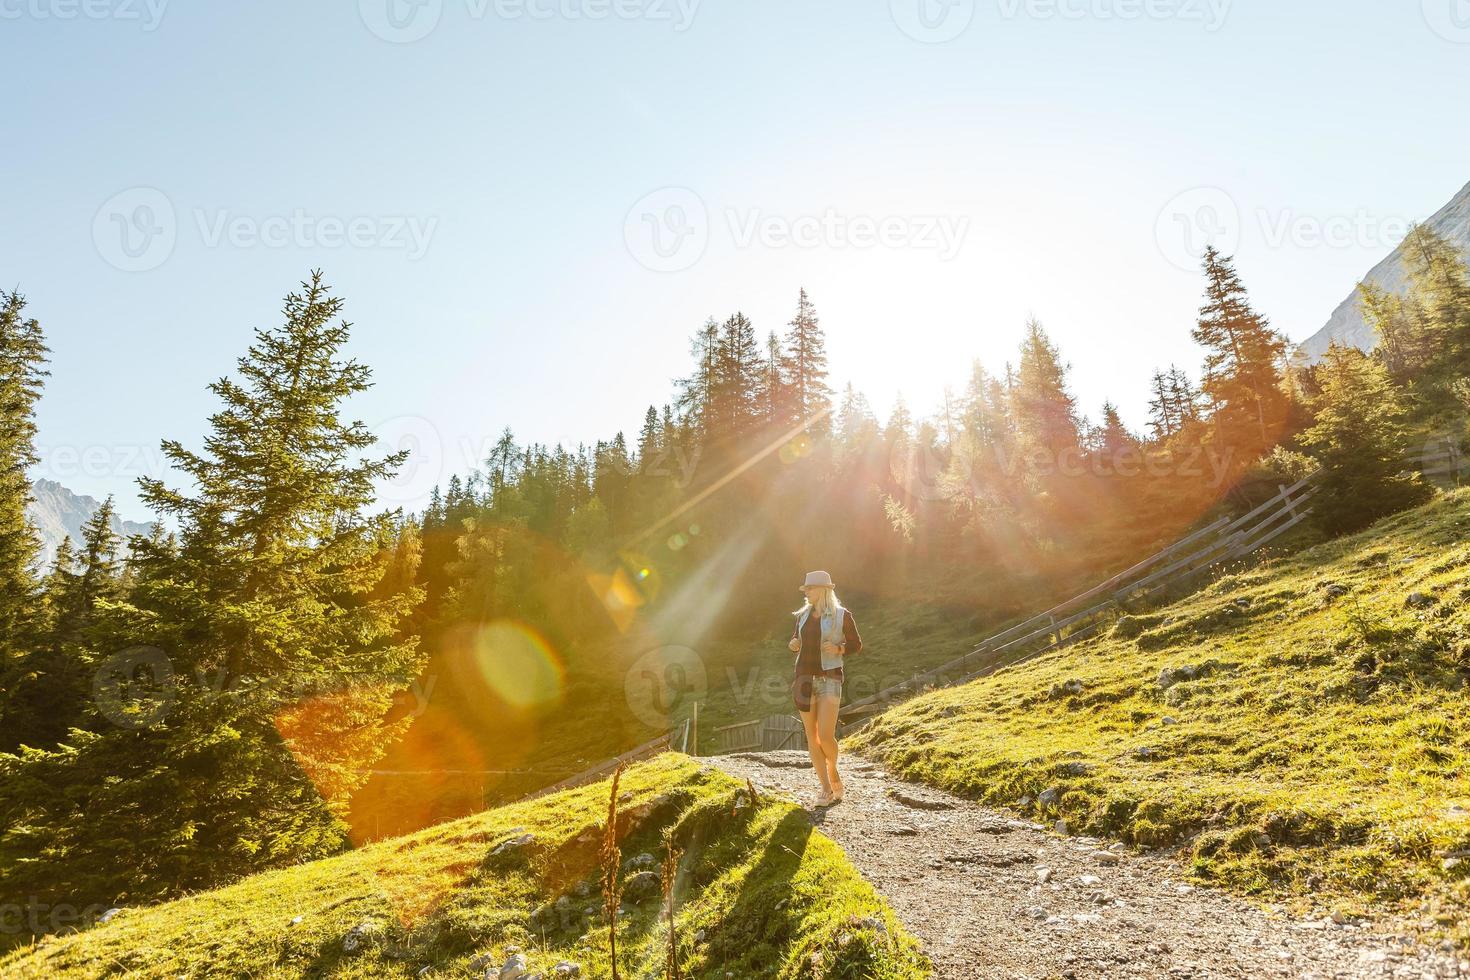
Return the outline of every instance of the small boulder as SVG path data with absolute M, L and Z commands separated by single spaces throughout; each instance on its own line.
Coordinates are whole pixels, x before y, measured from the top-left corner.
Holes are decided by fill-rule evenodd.
M 661 891 L 662 883 L 658 873 L 651 871 L 641 871 L 628 878 L 625 887 L 625 894 L 635 901 L 642 900 L 657 894 Z
M 1178 724 L 1178 720 L 1171 716 L 1164 716 L 1161 720 L 1161 724 L 1165 726 L 1172 726 Z
M 1415 609 L 1424 609 L 1432 607 L 1437 604 L 1439 600 L 1434 596 L 1419 592 L 1414 592 L 1409 595 L 1405 601 L 1406 608 Z
M 1058 819 L 1054 826 L 1055 832 L 1062 835 L 1069 835 L 1071 832 L 1071 826 L 1069 821 L 1065 818 Z
M 490 853 L 490 857 L 497 857 L 526 846 L 534 841 L 534 834 L 523 834 L 517 837 L 507 840 L 496 846 Z
M 371 935 L 377 931 L 378 927 L 376 923 L 370 922 L 364 922 L 352 928 L 344 937 L 342 944 L 344 951 L 350 954 L 357 953 L 366 946 Z
M 1061 787 L 1052 787 L 1041 792 L 1037 797 L 1037 803 L 1043 806 L 1052 806 L 1058 801 L 1062 793 Z
M 570 977 L 575 978 L 581 976 L 581 969 L 579 964 L 564 960 L 556 964 L 552 970 L 552 975 L 556 977 Z
M 1057 768 L 1057 772 L 1059 776 L 1075 778 L 1088 775 L 1091 771 L 1091 766 L 1085 763 L 1075 761 L 1066 763 Z
M 625 870 L 632 870 L 649 869 L 654 868 L 657 864 L 657 860 L 653 854 L 649 853 L 641 853 L 625 861 L 623 866 Z
M 517 952 L 508 958 L 495 975 L 500 980 L 521 980 L 527 976 L 528 972 L 527 960 L 524 954 Z

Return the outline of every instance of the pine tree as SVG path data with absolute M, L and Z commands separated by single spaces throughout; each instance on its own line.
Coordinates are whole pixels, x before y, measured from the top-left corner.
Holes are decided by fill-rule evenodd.
M 719 325 L 711 316 L 690 341 L 690 352 L 695 362 L 694 373 L 676 382 L 678 391 L 676 403 L 683 421 L 696 436 L 702 438 L 710 428 L 711 403 L 719 380 L 721 346 Z
M 705 434 L 711 444 L 722 445 L 735 443 L 760 427 L 764 415 L 761 404 L 761 392 L 763 385 L 763 363 L 752 322 L 741 313 L 735 313 L 721 326 L 716 346 L 713 377 L 707 395 Z
M 0 294 L 0 670 L 32 644 L 37 623 L 37 585 L 33 572 L 40 545 L 25 513 L 31 499 L 28 469 L 38 461 L 34 443 L 36 431 L 34 413 L 47 372 L 44 367 L 48 351 L 39 322 L 24 316 L 27 301 L 16 291 Z
M 1184 430 L 1201 421 L 1200 406 L 1200 393 L 1187 374 L 1176 366 L 1172 366 L 1168 378 L 1168 387 L 1179 429 Z
M 118 555 L 119 540 L 112 528 L 113 506 L 109 497 L 82 527 L 83 545 L 79 556 L 68 537 L 63 538 L 42 590 L 46 614 L 44 626 L 37 629 L 32 648 L 19 656 L 18 666 L 5 677 L 0 750 L 10 751 L 22 744 L 49 749 L 64 741 L 70 728 L 86 724 L 91 693 L 89 674 L 99 656 L 93 648 L 99 609 L 104 603 L 121 601 L 123 583 Z
M 1021 357 L 1011 397 L 1018 432 L 1026 449 L 1044 452 L 1054 464 L 1062 454 L 1079 446 L 1080 436 L 1075 401 L 1068 390 L 1066 377 L 1067 369 L 1040 323 L 1033 319 L 1028 322 L 1021 349 Z
M 1379 350 L 1391 375 L 1398 379 L 1407 379 L 1421 371 L 1434 356 L 1433 346 L 1423 333 L 1421 321 L 1409 313 L 1403 298 L 1369 282 L 1363 282 L 1358 285 L 1359 304 L 1365 319 L 1374 329 L 1379 339 Z
M 790 366 L 782 347 L 780 339 L 772 330 L 767 337 L 762 397 L 765 407 L 765 421 L 774 430 L 785 432 L 790 429 L 798 419 L 798 413 L 794 403 L 795 391 L 790 376 Z
M 884 440 L 891 449 L 909 445 L 915 437 L 914 420 L 901 393 L 895 397 L 894 407 L 891 412 L 883 433 Z
M 387 594 L 378 590 L 394 565 L 396 530 L 393 515 L 367 516 L 377 482 L 390 477 L 405 455 L 370 456 L 376 438 L 364 425 L 340 419 L 341 402 L 369 387 L 369 369 L 340 355 L 350 331 L 318 273 L 287 297 L 282 326 L 258 331 L 237 372 L 209 386 L 221 402 L 200 452 L 166 440 L 163 452 L 187 478 L 187 489 L 174 489 L 155 477 L 140 480 L 142 495 L 153 511 L 178 528 L 177 546 L 160 537 L 133 540 L 137 583 L 129 604 L 108 617 L 106 650 L 150 650 L 148 663 L 171 668 L 158 697 L 101 706 L 113 724 L 77 740 L 72 750 L 2 760 L 15 780 L 47 783 L 53 793 L 26 838 L 0 840 L 0 850 L 23 849 L 48 836 L 65 850 L 40 879 L 23 867 L 0 871 L 0 890 L 105 902 L 124 892 L 137 901 L 210 885 L 253 870 L 333 854 L 347 844 L 344 816 L 351 795 L 406 722 L 385 721 L 394 697 L 422 667 L 415 638 L 402 636 L 402 624 L 423 596 L 417 588 Z M 0 778 L 0 822 L 17 816 L 4 792 Z
M 1230 258 L 1222 256 L 1212 247 L 1206 247 L 1204 270 L 1207 282 L 1206 296 L 1193 337 L 1205 350 L 1205 392 L 1215 409 L 1216 423 L 1227 444 L 1247 447 L 1256 456 L 1264 455 L 1273 446 L 1285 420 L 1286 406 L 1281 386 L 1280 364 L 1285 355 L 1286 343 L 1264 317 L 1255 312 Z
M 118 601 L 121 582 L 119 556 L 120 540 L 113 528 L 115 513 L 112 497 L 108 497 L 81 528 L 83 542 L 80 557 L 81 572 L 69 577 L 64 590 L 52 596 L 53 620 L 51 629 L 57 643 L 80 642 L 93 623 L 98 604 L 105 600 Z
M 1404 241 L 1405 260 L 1411 283 L 1410 305 L 1416 322 L 1411 331 L 1418 347 L 1426 352 L 1425 363 L 1430 380 L 1441 387 L 1464 374 L 1467 359 L 1470 355 L 1470 270 L 1466 267 L 1464 254 L 1448 240 L 1425 225 L 1417 225 Z
M 830 431 L 830 422 L 826 416 L 830 412 L 833 393 L 827 383 L 828 361 L 825 345 L 825 336 L 814 307 L 804 288 L 800 291 L 797 314 L 790 323 L 786 339 L 786 361 L 789 373 L 794 411 L 797 419 L 804 421 L 816 419 L 813 428 L 817 431 Z
M 1111 459 L 1116 459 L 1123 453 L 1135 446 L 1136 441 L 1123 422 L 1116 405 L 1109 401 L 1104 403 L 1102 410 L 1102 420 L 1097 432 L 1096 439 L 1098 451 Z
M 1358 350 L 1333 344 L 1317 369 L 1321 392 L 1312 403 L 1316 423 L 1302 434 L 1301 443 L 1316 454 L 1322 466 L 1320 499 L 1313 507 L 1323 528 L 1333 534 L 1357 530 L 1378 518 L 1425 500 L 1430 490 L 1414 475 L 1407 473 L 1403 458 L 1405 406 L 1401 390 L 1395 386 L 1383 364 Z
M 1156 441 L 1162 442 L 1167 440 L 1180 430 L 1181 422 L 1177 409 L 1175 396 L 1171 388 L 1170 379 L 1160 370 L 1155 370 L 1150 382 L 1150 428 Z
M 657 409 L 651 404 L 646 412 L 644 422 L 639 435 L 637 454 L 638 458 L 637 465 L 640 473 L 646 473 L 659 459 L 661 452 L 661 443 L 662 429 Z

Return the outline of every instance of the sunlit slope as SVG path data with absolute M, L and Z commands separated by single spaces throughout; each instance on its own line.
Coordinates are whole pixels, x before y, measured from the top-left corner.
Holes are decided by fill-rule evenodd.
M 959 688 L 935 691 L 889 712 L 852 742 L 907 775 L 996 804 L 1018 806 L 1048 820 L 1067 819 L 1070 831 L 1115 836 L 1144 846 L 1185 845 L 1184 859 L 1198 877 L 1245 891 L 1326 896 L 1349 905 L 1364 898 L 1426 898 L 1445 923 L 1461 914 L 1470 886 L 1470 611 L 1470 491 L 1460 491 L 1357 534 L 1226 579 L 1173 606 L 1118 622 L 1109 635 Z
M 596 865 L 610 789 L 607 783 L 509 806 L 334 858 L 253 877 L 233 886 L 146 909 L 125 910 L 109 923 L 79 934 L 50 938 L 31 950 L 0 960 L 0 975 L 8 977 L 401 976 L 476 976 L 504 964 L 519 948 L 528 970 L 552 978 L 559 963 L 577 964 L 580 977 L 608 977 L 607 927 L 601 917 Z M 683 976 L 802 978 L 872 977 L 910 980 L 930 973 L 882 901 L 831 841 L 812 831 L 807 815 L 792 805 L 750 796 L 741 785 L 682 756 L 668 755 L 629 770 L 622 779 L 622 857 L 630 863 L 619 935 L 623 976 L 660 976 L 670 937 L 659 914 L 658 870 L 644 854 L 663 860 L 662 837 L 668 831 L 685 851 L 679 874 L 677 928 Z

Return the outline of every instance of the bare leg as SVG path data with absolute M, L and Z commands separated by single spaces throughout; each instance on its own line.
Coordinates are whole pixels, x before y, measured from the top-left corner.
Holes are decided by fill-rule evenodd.
M 807 743 L 814 770 L 824 793 L 830 793 L 832 789 L 829 779 L 827 761 L 818 734 L 818 720 L 817 711 L 799 712 L 805 730 Z
M 839 748 L 836 729 L 841 700 L 839 696 L 824 696 L 818 699 L 815 706 L 816 710 L 818 735 L 825 760 L 826 777 L 823 783 L 834 793 L 841 795 L 843 784 L 838 770 Z

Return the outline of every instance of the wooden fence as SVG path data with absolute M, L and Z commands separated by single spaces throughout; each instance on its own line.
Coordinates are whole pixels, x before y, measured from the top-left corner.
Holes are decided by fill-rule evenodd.
M 894 704 L 931 688 L 959 684 L 1002 670 L 1091 636 L 1132 604 L 1143 603 L 1196 581 L 1212 569 L 1248 555 L 1303 522 L 1313 511 L 1307 504 L 1316 492 L 1311 476 L 1290 487 L 1282 486 L 1274 497 L 1237 519 L 1221 518 L 1070 600 L 984 639 L 966 655 L 843 707 L 840 717 L 844 734 L 856 729 Z
M 683 724 L 657 738 L 550 786 L 540 789 L 521 798 L 521 801 L 532 800 L 597 782 L 612 775 L 619 766 L 645 760 L 668 751 L 688 752 L 691 748 L 692 722 L 687 719 Z
M 778 751 L 784 749 L 805 750 L 807 746 L 804 726 L 798 717 L 787 715 L 779 715 L 717 728 L 713 733 L 714 739 L 713 754 L 725 754 L 744 751 Z

